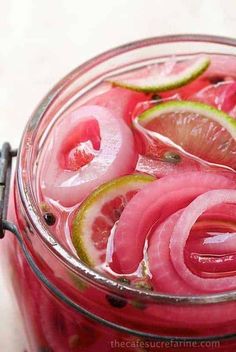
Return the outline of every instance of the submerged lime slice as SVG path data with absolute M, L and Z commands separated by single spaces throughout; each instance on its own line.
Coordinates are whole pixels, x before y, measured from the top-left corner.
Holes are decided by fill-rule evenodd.
M 99 266 L 100 264 L 104 263 L 106 256 L 106 251 L 108 239 L 115 224 L 119 219 L 124 208 L 130 199 L 141 189 L 148 183 L 154 180 L 154 177 L 142 174 L 124 176 L 102 185 L 89 196 L 81 205 L 74 219 L 72 227 L 72 242 L 79 256 L 88 266 L 93 267 Z
M 111 77 L 108 81 L 114 85 L 133 90 L 145 92 L 162 92 L 178 88 L 187 84 L 191 82 L 203 73 L 207 69 L 210 64 L 210 57 L 203 55 L 196 58 L 188 60 L 184 62 L 176 63 L 169 73 L 163 68 L 164 64 L 160 65 L 152 65 L 141 71 L 137 78 L 132 75 L 133 74 L 122 77 Z
M 215 108 L 202 103 L 185 101 L 172 101 L 157 105 L 141 114 L 134 123 L 137 129 L 140 125 L 143 131 L 151 135 L 154 140 L 166 143 L 171 142 L 173 147 L 180 148 L 181 150 L 208 162 L 236 169 L 236 121 L 225 113 Z

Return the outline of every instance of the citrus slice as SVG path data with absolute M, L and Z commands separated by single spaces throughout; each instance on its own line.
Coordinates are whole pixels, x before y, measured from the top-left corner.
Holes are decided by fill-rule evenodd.
M 210 64 L 210 60 L 208 56 L 202 55 L 196 58 L 188 60 L 184 62 L 174 64 L 171 70 L 170 69 L 166 70 L 165 64 L 148 66 L 149 67 L 143 69 L 135 78 L 133 73 L 120 78 L 118 77 L 110 78 L 109 82 L 116 86 L 118 86 L 129 89 L 137 91 L 148 92 L 161 92 L 171 90 L 185 85 L 191 82 L 203 73 L 207 69 Z
M 94 267 L 101 265 L 105 261 L 107 244 L 112 228 L 119 219 L 124 208 L 131 198 L 141 189 L 147 184 L 155 179 L 152 176 L 141 174 L 124 176 L 102 185 L 96 190 L 83 202 L 78 211 L 73 222 L 72 229 L 72 238 L 73 244 L 80 258 L 89 266 Z
M 181 101 L 170 101 L 156 106 L 146 111 L 137 118 L 134 123 L 135 127 L 141 132 L 146 133 L 154 140 L 177 149 L 187 155 L 213 164 L 226 166 L 236 170 L 236 121 L 224 112 L 218 110 L 211 106 L 199 102 Z

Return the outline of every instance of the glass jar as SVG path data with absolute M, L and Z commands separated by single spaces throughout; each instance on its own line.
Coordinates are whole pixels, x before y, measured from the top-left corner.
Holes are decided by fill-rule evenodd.
M 35 195 L 32 181 L 38 156 L 50 127 L 78 98 L 83 99 L 83 95 L 102 81 L 107 75 L 120 73 L 124 70 L 136 68 L 145 64 L 152 63 L 155 59 L 172 55 L 187 55 L 202 52 L 236 55 L 236 41 L 231 39 L 198 35 L 181 35 L 152 38 L 125 45 L 102 54 L 80 66 L 64 78 L 52 89 L 35 110 L 26 127 L 18 153 L 17 162 L 12 184 L 9 201 L 8 220 L 3 222 L 5 228 L 15 234 L 7 233 L 3 241 L 1 254 L 6 257 L 6 265 L 21 311 L 30 346 L 29 352 L 108 351 L 193 351 L 197 349 L 203 351 L 234 351 L 236 347 L 236 292 L 232 292 L 203 296 L 182 296 L 166 295 L 134 288 L 101 275 L 86 266 L 53 237 L 43 220 Z

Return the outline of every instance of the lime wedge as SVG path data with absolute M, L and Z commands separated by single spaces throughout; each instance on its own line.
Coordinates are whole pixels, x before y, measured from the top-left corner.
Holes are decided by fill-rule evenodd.
M 160 104 L 146 111 L 139 116 L 134 123 L 135 128 L 141 127 L 144 133 L 151 135 L 154 140 L 170 145 L 191 155 L 211 163 L 229 167 L 236 170 L 236 120 L 225 113 L 211 106 L 199 102 L 179 101 L 172 101 Z
M 119 219 L 124 208 L 130 199 L 141 189 L 148 183 L 156 179 L 151 176 L 143 174 L 132 175 L 124 176 L 102 185 L 91 194 L 81 205 L 74 219 L 72 227 L 72 242 L 81 260 L 91 267 L 97 267 L 105 262 L 108 239 L 115 224 Z
M 140 73 L 137 78 L 129 75 L 121 77 L 113 77 L 107 80 L 114 85 L 133 90 L 138 91 L 147 92 L 162 92 L 178 88 L 187 84 L 193 81 L 199 76 L 207 69 L 210 64 L 210 57 L 203 55 L 193 58 L 195 59 L 190 59 L 175 65 L 172 71 L 168 73 L 163 70 L 162 66 L 158 65 L 149 66 Z

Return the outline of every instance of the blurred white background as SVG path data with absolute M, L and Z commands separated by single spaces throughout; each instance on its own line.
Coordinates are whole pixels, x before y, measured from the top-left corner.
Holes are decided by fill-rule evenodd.
M 38 1 L 28 0 L 0 0 L 0 144 L 5 140 L 10 141 L 15 148 L 18 144 L 25 124 L 33 109 L 49 89 L 63 76 L 79 64 L 97 54 L 112 47 L 134 40 L 152 36 L 167 34 L 192 33 L 212 34 L 225 36 L 236 37 L 236 0 L 115 0 L 42 0 Z M 24 352 L 24 337 L 18 316 L 18 312 L 9 290 L 6 286 L 3 274 L 0 270 L 0 352 Z

